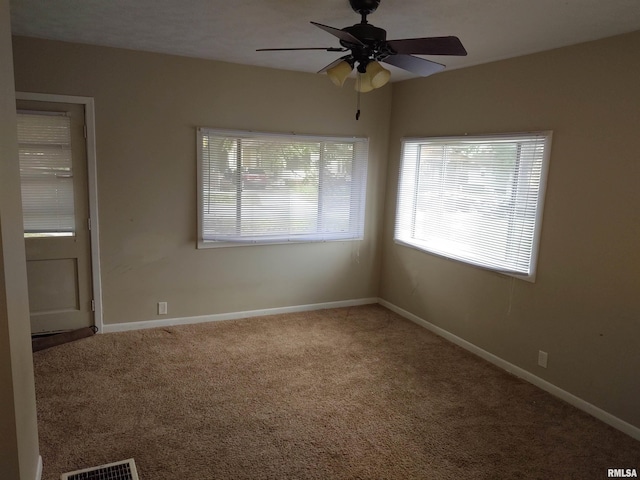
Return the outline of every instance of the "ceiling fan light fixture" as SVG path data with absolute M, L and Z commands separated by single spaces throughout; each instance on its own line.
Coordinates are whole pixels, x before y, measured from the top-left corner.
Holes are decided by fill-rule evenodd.
M 371 91 L 375 88 L 372 84 L 371 80 L 371 76 L 367 73 L 362 73 L 358 72 L 355 84 L 355 91 L 362 93 L 366 93 Z
M 380 63 L 376 61 L 372 61 L 367 65 L 366 70 L 366 74 L 369 78 L 371 84 L 373 88 L 379 88 L 385 85 L 389 82 L 390 78 L 391 72 L 383 67 Z
M 327 75 L 336 86 L 342 87 L 347 78 L 351 72 L 354 67 L 346 61 L 342 61 L 327 71 Z

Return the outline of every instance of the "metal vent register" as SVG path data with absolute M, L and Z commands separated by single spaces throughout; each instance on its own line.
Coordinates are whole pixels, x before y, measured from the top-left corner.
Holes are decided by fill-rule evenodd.
M 62 474 L 61 480 L 139 480 L 135 464 L 134 459 L 129 459 L 122 461 L 113 463 Z

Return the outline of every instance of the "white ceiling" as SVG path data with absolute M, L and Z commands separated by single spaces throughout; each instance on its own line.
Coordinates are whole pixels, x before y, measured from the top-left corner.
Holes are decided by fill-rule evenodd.
M 308 23 L 312 21 L 339 28 L 357 23 L 361 20 L 346 0 L 27 0 L 10 0 L 13 34 L 82 43 L 126 48 L 307 72 L 315 72 L 342 55 L 323 51 L 291 52 L 256 52 L 256 48 L 303 47 L 338 47 L 338 39 Z M 368 18 L 369 22 L 387 30 L 387 39 L 458 35 L 468 52 L 468 57 L 424 57 L 446 64 L 450 70 L 602 38 L 640 29 L 640 0 L 382 0 L 379 9 Z M 415 76 L 391 66 L 394 81 Z

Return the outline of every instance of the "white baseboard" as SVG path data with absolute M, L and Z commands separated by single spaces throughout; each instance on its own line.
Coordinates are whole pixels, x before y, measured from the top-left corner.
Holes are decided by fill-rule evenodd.
M 35 480 L 41 480 L 43 471 L 43 463 L 41 455 L 40 457 L 39 455 L 38 460 L 36 475 Z
M 427 329 L 453 343 L 486 360 L 504 370 L 540 388 L 598 419 L 635 439 L 640 440 L 640 428 L 626 422 L 578 397 L 535 375 L 530 372 L 510 363 L 447 331 L 397 306 L 383 299 L 379 299 L 378 303 L 407 319 Z
M 284 307 L 218 314 L 177 318 L 168 318 L 136 322 L 111 324 L 103 324 L 102 333 L 110 333 L 151 328 L 221 321 L 262 316 L 318 310 L 325 309 L 355 306 L 378 303 L 378 298 L 366 298 L 322 303 Z

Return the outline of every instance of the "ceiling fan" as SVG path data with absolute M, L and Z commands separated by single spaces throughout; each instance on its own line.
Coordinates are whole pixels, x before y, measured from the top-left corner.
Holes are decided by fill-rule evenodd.
M 362 17 L 360 23 L 340 29 L 312 22 L 312 24 L 333 35 L 339 39 L 341 47 L 289 48 L 264 48 L 256 51 L 323 50 L 331 52 L 350 52 L 321 69 L 318 73 L 326 73 L 336 85 L 342 86 L 352 70 L 356 67 L 357 75 L 355 88 L 359 92 L 367 92 L 384 85 L 390 80 L 390 72 L 382 66 L 379 62 L 395 66 L 421 76 L 428 76 L 444 69 L 445 65 L 413 55 L 439 55 L 466 56 L 467 52 L 459 39 L 455 36 L 386 40 L 386 31 L 367 22 L 367 16 L 375 11 L 380 4 L 380 0 L 349 0 L 352 9 Z

